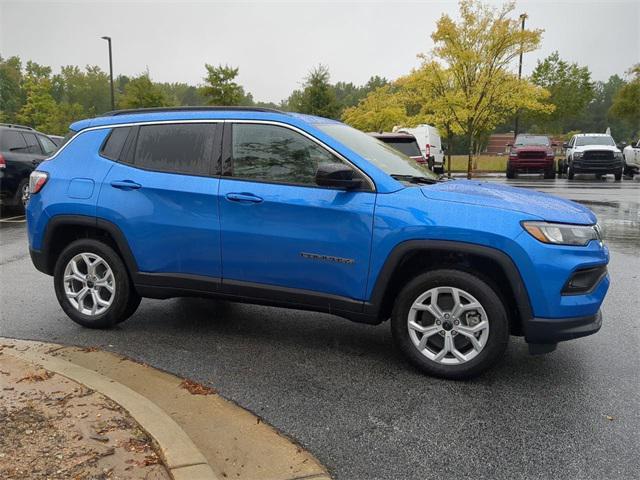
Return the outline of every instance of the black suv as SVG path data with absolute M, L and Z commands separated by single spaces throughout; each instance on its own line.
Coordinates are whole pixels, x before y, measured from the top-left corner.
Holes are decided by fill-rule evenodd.
M 29 127 L 10 124 L 0 124 L 0 204 L 4 206 L 11 206 L 24 209 L 29 197 L 29 176 L 41 161 L 55 152 L 58 147 L 49 137 Z

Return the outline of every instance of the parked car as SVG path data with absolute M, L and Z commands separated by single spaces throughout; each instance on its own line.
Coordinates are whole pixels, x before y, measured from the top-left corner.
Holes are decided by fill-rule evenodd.
M 436 173 L 443 174 L 445 170 L 444 157 L 444 151 L 442 147 L 441 138 L 438 129 L 430 125 L 425 124 L 421 124 L 413 128 L 404 127 L 394 128 L 394 133 L 406 133 L 412 135 L 416 138 L 422 154 L 427 161 L 429 168 Z
M 11 124 L 0 124 L 0 204 L 4 206 L 13 207 L 24 209 L 29 197 L 29 176 L 41 161 L 57 149 L 56 145 L 45 135 L 29 127 Z
M 389 319 L 394 342 L 410 361 L 429 374 L 459 379 L 481 373 L 503 355 L 510 335 L 523 335 L 532 353 L 550 352 L 558 342 L 597 333 L 602 323 L 600 308 L 609 285 L 607 248 L 603 243 L 594 213 L 579 204 L 534 191 L 475 181 L 441 179 L 425 167 L 364 133 L 334 120 L 257 108 L 184 108 L 123 111 L 71 124 L 73 138 L 31 174 L 31 198 L 26 212 L 31 259 L 38 270 L 53 276 L 55 292 L 62 309 L 74 321 L 88 328 L 108 328 L 122 322 L 135 313 L 142 297 L 201 296 L 331 313 L 358 322 L 378 324 Z
M 596 177 L 600 178 L 606 174 L 613 174 L 616 181 L 620 181 L 622 177 L 623 167 L 623 157 L 622 152 L 618 149 L 614 140 L 609 134 L 588 133 L 574 135 L 569 142 L 563 145 L 566 150 L 565 159 L 562 163 L 560 169 L 564 173 L 566 173 L 568 179 L 573 179 L 575 174 L 586 173 L 596 174 Z
M 402 153 L 409 157 L 417 163 L 427 164 L 427 160 L 423 156 L 416 140 L 414 136 L 406 133 L 377 133 L 373 132 L 368 134 Z
M 624 168 L 624 174 L 631 176 L 640 172 L 640 139 L 626 146 L 625 146 L 623 150 Z
M 543 173 L 545 179 L 551 179 L 555 178 L 555 155 L 552 147 L 555 146 L 548 137 L 543 135 L 519 134 L 515 139 L 513 144 L 509 144 L 510 150 L 506 170 L 506 177 L 512 179 L 516 177 L 517 173 Z

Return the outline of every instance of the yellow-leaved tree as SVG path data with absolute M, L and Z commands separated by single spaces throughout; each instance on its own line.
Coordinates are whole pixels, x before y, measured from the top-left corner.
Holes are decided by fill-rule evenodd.
M 396 125 L 400 125 L 406 123 L 407 119 L 406 111 L 399 92 L 391 85 L 386 85 L 373 91 L 355 107 L 346 108 L 342 116 L 343 120 L 350 125 L 364 131 L 379 131 L 390 130 Z

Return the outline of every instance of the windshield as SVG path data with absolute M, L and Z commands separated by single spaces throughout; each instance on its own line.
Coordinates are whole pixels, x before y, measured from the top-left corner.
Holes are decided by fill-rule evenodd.
M 612 137 L 603 135 L 598 136 L 590 136 L 576 137 L 576 146 L 600 145 L 615 146 L 615 143 Z
M 404 154 L 411 157 L 421 157 L 422 155 L 415 139 L 391 138 L 379 138 L 382 142 L 390 146 Z
M 359 155 L 366 159 L 389 175 L 420 177 L 425 177 L 436 181 L 439 177 L 429 170 L 426 165 L 418 164 L 407 156 L 388 145 L 358 130 L 343 124 L 321 124 L 315 126 L 324 132 L 334 138 Z
M 549 138 L 545 136 L 529 135 L 518 135 L 515 140 L 514 145 L 519 146 L 550 146 Z

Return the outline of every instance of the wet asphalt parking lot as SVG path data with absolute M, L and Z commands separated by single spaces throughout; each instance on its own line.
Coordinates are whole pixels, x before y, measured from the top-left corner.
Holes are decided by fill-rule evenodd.
M 640 181 L 584 178 L 543 180 L 536 176 L 524 176 L 508 184 L 539 190 L 581 202 L 594 210 L 603 226 L 611 254 L 610 270 L 612 285 L 603 307 L 604 325 L 597 335 L 559 345 L 553 354 L 531 357 L 523 340 L 513 337 L 505 358 L 498 366 L 474 381 L 452 382 L 425 377 L 407 364 L 393 348 L 387 323 L 372 328 L 323 314 L 195 299 L 144 300 L 134 317 L 109 332 L 81 329 L 64 315 L 55 298 L 51 278 L 37 272 L 29 260 L 24 220 L 7 211 L 0 222 L 0 336 L 5 336 L 105 348 L 214 387 L 224 396 L 253 411 L 315 454 L 336 479 L 640 479 L 640 198 Z M 506 182 L 504 178 L 491 178 L 487 181 Z

